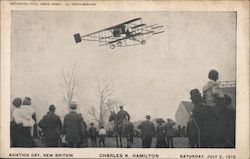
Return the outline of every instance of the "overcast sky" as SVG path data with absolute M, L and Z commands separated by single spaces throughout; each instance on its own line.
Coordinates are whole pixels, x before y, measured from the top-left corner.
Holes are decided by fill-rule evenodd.
M 63 102 L 64 95 L 64 91 L 60 84 L 62 81 L 61 73 L 62 69 L 70 70 L 75 62 L 78 73 L 78 81 L 79 85 L 77 89 L 79 95 L 75 100 L 80 104 L 80 110 L 83 114 L 86 121 L 90 118 L 87 114 L 87 110 L 92 106 L 99 107 L 99 99 L 95 96 L 97 83 L 97 80 L 112 75 L 116 93 L 124 104 L 124 109 L 128 111 L 131 115 L 131 120 L 142 120 L 146 114 L 150 114 L 153 118 L 160 117 L 173 119 L 178 106 L 181 101 L 189 101 L 189 91 L 194 88 L 201 89 L 206 84 L 208 71 L 212 69 L 217 69 L 220 74 L 220 80 L 235 80 L 235 47 L 236 16 L 235 12 L 117 12 L 45 11 L 12 11 L 12 20 L 11 65 L 11 97 L 18 97 L 30 96 L 39 118 L 46 113 L 50 104 L 55 104 L 57 108 L 57 114 L 63 115 L 67 112 L 67 108 Z M 154 24 L 160 24 L 165 26 L 165 32 L 152 37 L 144 46 L 141 45 L 111 49 L 105 46 L 99 47 L 97 42 L 84 41 L 77 44 L 74 41 L 73 34 L 78 33 L 83 35 L 118 24 L 125 21 L 138 17 L 142 18 L 143 22 L 149 25 Z

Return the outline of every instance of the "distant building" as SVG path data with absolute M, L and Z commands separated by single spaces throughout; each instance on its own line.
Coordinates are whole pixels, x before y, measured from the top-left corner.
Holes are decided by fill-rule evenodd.
M 192 111 L 193 111 L 194 107 L 193 103 L 188 101 L 183 101 L 180 103 L 175 115 L 176 125 L 186 126 L 188 119 L 189 121 L 189 116 Z
M 189 116 L 192 111 L 193 111 L 194 107 L 193 103 L 189 101 L 181 101 L 175 115 L 175 118 L 177 125 L 186 126 L 188 119 L 189 121 Z M 219 81 L 220 87 L 223 91 L 225 95 L 226 94 L 232 98 L 232 100 L 231 107 L 236 108 L 236 82 L 234 81 Z

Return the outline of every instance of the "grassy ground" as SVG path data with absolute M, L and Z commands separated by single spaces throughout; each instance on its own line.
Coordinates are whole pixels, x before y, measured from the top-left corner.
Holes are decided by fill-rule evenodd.
M 175 137 L 174 140 L 174 147 L 179 148 L 183 148 L 188 147 L 188 139 L 186 138 L 179 137 Z M 116 143 L 115 138 L 106 138 L 105 145 L 106 143 L 106 147 L 116 147 Z M 142 143 L 141 138 L 137 137 L 135 137 L 134 140 L 134 145 L 133 143 L 132 148 L 140 148 L 142 147 Z M 150 146 L 154 148 L 156 144 L 156 138 L 153 138 L 152 145 Z M 126 139 L 124 138 L 123 137 L 122 144 L 123 142 L 123 147 L 126 147 L 127 145 Z M 88 144 L 89 146 L 91 145 L 90 140 L 88 140 Z
M 183 148 L 188 147 L 188 139 L 183 137 L 175 137 L 174 140 L 174 147 L 177 148 Z M 116 147 L 116 142 L 114 137 L 110 137 L 112 138 L 106 138 L 105 143 L 107 148 L 108 147 Z M 142 147 L 141 143 L 141 138 L 137 137 L 134 137 L 134 145 L 133 143 L 132 148 L 140 148 Z M 40 147 L 45 147 L 43 143 L 39 140 L 36 141 L 36 142 L 39 148 Z M 123 143 L 123 147 L 126 147 L 127 145 L 126 138 L 123 138 L 122 143 Z M 152 145 L 151 147 L 154 148 L 156 144 L 156 138 L 153 138 Z M 88 147 L 91 147 L 91 143 L 89 138 L 88 141 Z M 97 145 L 99 146 L 98 142 L 98 138 L 97 141 Z

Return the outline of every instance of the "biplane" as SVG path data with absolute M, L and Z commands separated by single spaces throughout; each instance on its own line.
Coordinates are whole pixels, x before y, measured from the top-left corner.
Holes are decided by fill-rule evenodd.
M 99 46 L 109 46 L 112 50 L 116 47 L 123 47 L 137 45 L 145 45 L 147 40 L 151 37 L 158 34 L 163 33 L 164 31 L 163 25 L 156 24 L 152 25 L 147 25 L 144 23 L 142 23 L 142 18 L 136 18 L 111 27 L 104 29 L 85 35 L 81 36 L 80 33 L 78 33 L 74 34 L 74 38 L 76 43 L 78 43 L 82 41 L 95 41 L 99 42 Z

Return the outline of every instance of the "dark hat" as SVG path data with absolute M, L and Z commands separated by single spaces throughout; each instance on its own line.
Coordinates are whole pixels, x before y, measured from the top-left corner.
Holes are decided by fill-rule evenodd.
M 190 95 L 193 96 L 201 96 L 201 94 L 199 90 L 197 89 L 193 89 L 190 91 Z
M 49 106 L 49 111 L 55 111 L 56 108 L 55 105 L 53 105 L 53 104 Z
M 21 98 L 16 98 L 14 99 L 12 104 L 16 107 L 20 106 L 22 103 L 22 102 Z
M 156 118 L 156 123 L 164 123 L 165 121 L 161 118 L 157 119 Z
M 213 80 L 217 80 L 219 74 L 217 70 L 210 70 L 208 76 L 209 79 Z
M 31 105 L 31 98 L 29 97 L 25 97 L 23 101 L 23 105 Z
M 150 115 L 146 115 L 146 119 L 150 119 L 152 117 Z
M 95 124 L 92 122 L 89 124 L 93 126 Z
M 73 101 L 73 102 L 70 103 L 69 106 L 71 109 L 76 109 L 78 107 L 77 103 Z
M 32 101 L 31 100 L 31 98 L 27 96 L 26 96 L 24 100 Z
M 121 108 L 123 108 L 123 105 L 118 106 Z

